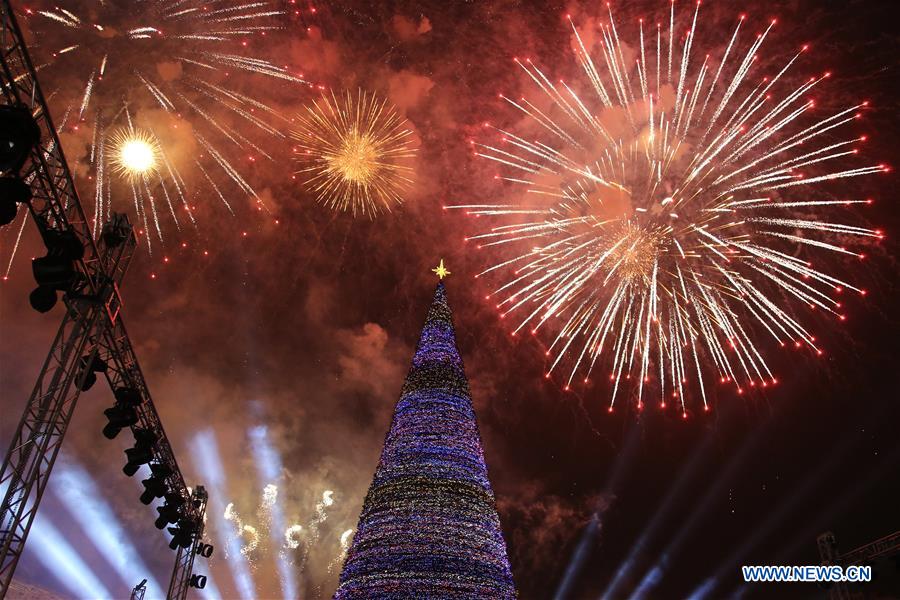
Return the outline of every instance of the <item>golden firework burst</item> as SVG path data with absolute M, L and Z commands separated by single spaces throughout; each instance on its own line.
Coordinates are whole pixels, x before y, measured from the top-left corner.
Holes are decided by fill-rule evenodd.
M 297 117 L 297 125 L 292 135 L 296 142 L 294 152 L 300 167 L 296 173 L 321 202 L 334 209 L 373 217 L 383 210 L 389 211 L 404 200 L 402 196 L 412 183 L 413 171 L 409 163 L 416 153 L 411 144 L 413 135 L 406 122 L 386 100 L 361 90 L 355 95 L 347 91 L 342 95 L 324 95 L 310 104 Z
M 129 127 L 119 130 L 111 135 L 108 142 L 112 166 L 117 173 L 124 177 L 134 179 L 144 176 L 156 170 L 160 157 L 159 143 L 151 133 L 135 128 Z
M 608 280 L 613 273 L 617 272 L 620 278 L 632 280 L 639 280 L 643 282 L 650 282 L 654 268 L 665 248 L 665 235 L 661 230 L 652 228 L 642 227 L 629 219 L 620 223 L 618 228 L 605 243 L 609 253 L 610 269 L 603 277 Z

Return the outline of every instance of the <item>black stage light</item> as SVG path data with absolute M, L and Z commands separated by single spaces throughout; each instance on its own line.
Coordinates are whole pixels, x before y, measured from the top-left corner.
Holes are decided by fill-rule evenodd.
M 179 547 L 186 549 L 190 547 L 193 541 L 193 537 L 198 529 L 196 522 L 190 519 L 184 518 L 178 520 L 177 526 L 169 527 L 168 531 L 174 536 L 170 542 L 169 546 L 173 551 Z
M 104 244 L 108 248 L 114 248 L 119 246 L 127 239 L 130 232 L 130 226 L 127 220 L 123 214 L 114 213 L 111 219 L 104 224 L 101 234 L 101 238 Z
M 152 503 L 153 499 L 163 497 L 168 490 L 165 480 L 172 474 L 172 470 L 166 465 L 161 463 L 151 463 L 150 468 L 152 473 L 149 478 L 142 480 L 142 484 L 146 490 L 140 495 L 140 500 L 143 504 L 148 505 Z
M 108 363 L 95 354 L 90 364 L 90 369 L 95 372 L 101 372 L 105 373 L 108 369 Z
M 127 462 L 122 471 L 129 477 L 134 475 L 139 469 L 141 465 L 149 463 L 153 458 L 153 454 L 154 446 L 157 440 L 157 436 L 153 431 L 146 429 L 134 429 L 135 446 L 125 451 L 127 458 Z
M 0 226 L 4 226 L 7 225 L 13 221 L 17 215 L 18 207 L 16 203 L 0 195 Z
M 108 419 L 108 423 L 103 429 L 103 435 L 109 439 L 114 439 L 123 428 L 132 426 L 137 423 L 138 418 L 135 407 L 118 403 L 115 405 L 105 410 L 104 413 Z
M 114 390 L 114 395 L 116 399 L 114 406 L 104 411 L 109 421 L 103 430 L 103 435 L 109 439 L 114 439 L 123 428 L 132 426 L 138 422 L 138 416 L 135 408 L 142 403 L 142 397 L 140 393 L 137 389 L 130 387 L 119 387 Z
M 39 286 L 30 293 L 29 300 L 30 304 L 35 311 L 42 313 L 49 312 L 56 304 L 58 300 L 57 293 L 55 289 L 51 287 Z
M 84 257 L 84 246 L 76 234 L 70 230 L 65 231 L 47 231 L 44 237 L 48 250 L 48 255 L 32 260 L 32 267 L 33 275 L 38 286 L 31 294 L 29 299 L 32 307 L 39 312 L 47 312 L 54 307 L 58 299 L 55 291 L 66 291 L 73 285 L 79 275 L 75 267 L 75 261 Z
M 40 142 L 41 131 L 30 110 L 23 104 L 0 106 L 0 171 L 18 173 L 31 151 Z
M 74 262 L 63 257 L 51 254 L 46 256 L 35 258 L 32 262 L 32 269 L 35 280 L 39 286 L 63 291 L 69 288 L 76 276 L 76 272 Z
M 141 393 L 136 389 L 131 387 L 119 387 L 113 392 L 117 403 L 128 406 L 134 407 L 142 403 Z
M 79 388 L 81 392 L 85 392 L 93 387 L 97 380 L 97 376 L 95 372 L 88 370 L 83 373 L 83 377 L 82 382 Z
M 152 503 L 154 499 L 164 496 L 167 489 L 165 480 L 152 476 L 149 479 L 142 480 L 145 490 L 140 497 L 142 504 L 148 505 Z
M 68 229 L 63 231 L 53 230 L 45 231 L 43 236 L 45 244 L 48 249 L 48 254 L 73 261 L 83 259 L 85 250 L 84 243 L 72 229 Z
M 32 195 L 30 187 L 18 177 L 0 177 L 0 226 L 7 225 L 13 221 L 18 211 L 18 204 L 28 203 L 31 199 Z
M 79 388 L 82 392 L 86 392 L 96 383 L 97 377 L 96 372 L 106 372 L 108 368 L 107 363 L 101 359 L 95 354 L 89 364 L 87 356 L 80 358 L 81 372 L 84 374 L 82 383 Z
M 183 497 L 178 494 L 172 492 L 165 494 L 165 502 L 163 506 L 157 507 L 157 511 L 159 516 L 154 523 L 157 529 L 164 529 L 168 523 L 176 523 L 181 516 L 180 510 L 185 501 Z
M 158 462 L 154 462 L 149 465 L 153 476 L 164 479 L 172 475 L 174 471 L 167 464 Z

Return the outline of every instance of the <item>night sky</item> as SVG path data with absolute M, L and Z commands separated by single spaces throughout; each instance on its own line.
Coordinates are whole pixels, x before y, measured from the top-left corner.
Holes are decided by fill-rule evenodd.
M 503 279 L 473 276 L 505 255 L 463 241 L 483 224 L 444 205 L 508 201 L 519 189 L 494 180 L 495 165 L 473 156 L 468 141 L 484 136 L 484 122 L 510 124 L 518 118 L 496 95 L 520 93 L 527 83 L 512 57 L 530 57 L 561 78 L 575 70 L 566 13 L 580 24 L 605 16 L 600 2 L 323 2 L 284 18 L 285 30 L 252 40 L 253 51 L 302 71 L 307 80 L 329 89 L 369 89 L 389 99 L 410 122 L 416 144 L 415 183 L 400 208 L 372 219 L 331 212 L 291 177 L 290 140 L 266 141 L 276 160 L 231 157 L 273 209 L 268 215 L 230 188 L 236 215 L 231 216 L 206 188 L 192 194 L 199 228 L 179 231 L 165 222 L 166 242 L 140 251 L 123 286 L 126 323 L 158 410 L 189 485 L 210 480 L 195 452 L 199 439 L 215 438 L 225 473 L 218 512 L 230 501 L 247 524 L 260 524 L 256 513 L 264 485 L 276 482 L 287 521 L 308 525 L 326 489 L 334 498 L 299 579 L 304 598 L 330 597 L 337 583 L 340 534 L 355 525 L 436 281 L 431 270 L 442 257 L 453 274 L 445 280 L 516 584 L 522 599 L 551 598 L 565 580 L 568 598 L 597 598 L 642 538 L 644 542 L 618 592 L 626 597 L 655 566 L 662 569 L 652 598 L 681 598 L 716 576 L 715 598 L 737 591 L 741 564 L 817 564 L 816 535 L 831 529 L 844 552 L 900 529 L 900 396 L 897 237 L 900 226 L 893 174 L 865 177 L 830 188 L 833 194 L 875 199 L 859 218 L 888 234 L 866 248 L 867 260 L 836 261 L 830 267 L 868 291 L 865 297 L 847 297 L 845 323 L 806 314 L 825 351 L 824 356 L 764 345 L 779 386 L 739 397 L 731 387 L 714 388 L 709 413 L 690 403 L 686 420 L 676 409 L 607 412 L 607 381 L 563 391 L 561 378 L 545 379 L 544 338 L 510 337 L 510 325 L 485 298 Z M 871 101 L 856 130 L 867 135 L 866 160 L 896 165 L 898 36 L 892 2 L 794 0 L 757 3 L 710 2 L 701 8 L 700 38 L 714 49 L 726 43 L 737 15 L 746 10 L 750 28 L 763 28 L 774 15 L 779 22 L 760 54 L 782 61 L 807 41 L 812 49 L 795 69 L 800 76 L 833 71 L 815 98 L 826 109 Z M 167 582 L 174 557 L 153 525 L 154 511 L 139 504 L 140 483 L 121 474 L 127 435 L 108 442 L 100 433 L 112 395 L 101 384 L 82 396 L 60 458 L 87 470 L 158 582 Z M 43 253 L 35 231 L 29 225 L 7 280 L 0 287 L 0 443 L 7 444 L 62 316 L 59 308 L 43 316 L 29 308 L 30 257 Z M 54 524 L 111 593 L 122 598 L 146 573 L 123 582 L 64 507 L 65 483 L 52 478 L 37 520 Z M 282 83 L 260 86 L 256 76 L 236 84 L 290 116 L 319 93 L 311 87 Z M 33 542 L 18 567 L 16 578 L 74 598 L 62 572 L 46 569 Z M 67 130 L 60 135 L 86 207 L 93 204 L 85 131 Z M 252 578 L 259 597 L 278 598 L 277 549 L 264 536 L 253 556 Z M 57 119 L 84 88 L 74 73 L 47 68 L 40 79 Z M 208 572 L 224 598 L 240 596 L 221 542 L 226 529 L 219 513 L 208 524 L 207 535 L 218 547 Z M 265 481 L 255 467 L 248 430 L 264 425 L 284 467 L 278 481 Z M 613 3 L 622 38 L 633 39 L 638 19 L 669 3 L 643 1 Z M 816 597 L 814 584 L 745 587 L 750 597 Z M 0 259 L 4 270 L 15 231 L 0 231 Z M 142 101 L 132 104 L 136 114 L 153 110 Z

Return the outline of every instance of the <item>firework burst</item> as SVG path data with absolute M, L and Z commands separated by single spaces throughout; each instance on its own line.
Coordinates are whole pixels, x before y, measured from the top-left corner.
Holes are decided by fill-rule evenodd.
M 242 172 L 241 164 L 255 161 L 257 157 L 272 159 L 259 138 L 286 138 L 279 130 L 286 121 L 274 108 L 252 97 L 231 81 L 235 72 L 293 83 L 306 83 L 285 67 L 247 54 L 252 41 L 280 28 L 285 13 L 267 1 L 249 2 L 182 0 L 142 0 L 138 3 L 96 0 L 76 8 L 42 3 L 26 10 L 24 15 L 35 41 L 34 50 L 40 72 L 54 75 L 77 94 L 50 92 L 64 110 L 56 122 L 61 132 L 90 132 L 88 164 L 95 184 L 93 223 L 96 232 L 122 197 L 131 200 L 140 227 L 163 243 L 167 222 L 180 230 L 184 223 L 196 224 L 191 190 L 202 189 L 205 197 L 216 199 L 233 215 L 230 200 L 235 191 L 247 197 L 255 209 L 268 210 Z M 121 145 L 136 133 L 139 139 L 128 146 Z M 133 160 L 152 162 L 145 169 Z M 152 253 L 151 236 L 146 234 L 148 248 Z
M 128 128 L 116 132 L 109 137 L 107 144 L 111 165 L 121 177 L 134 180 L 143 178 L 157 170 L 160 159 L 160 147 L 157 139 L 147 131 L 138 129 Z
M 292 564 L 295 557 L 300 573 L 305 569 L 311 551 L 320 542 L 320 531 L 328 516 L 328 508 L 334 504 L 333 490 L 324 490 L 320 501 L 316 503 L 314 515 L 306 525 L 295 523 L 286 526 L 283 533 L 273 537 L 281 541 L 280 547 L 271 548 L 265 542 L 272 539 L 272 530 L 273 526 L 272 511 L 278 499 L 279 487 L 274 484 L 267 484 L 262 491 L 256 512 L 257 522 L 253 524 L 248 523 L 238 512 L 233 503 L 227 503 L 222 517 L 233 525 L 233 530 L 228 533 L 240 539 L 240 554 L 245 557 L 252 568 L 258 569 L 259 559 L 273 550 L 280 556 L 287 558 Z M 341 557 L 346 550 L 347 541 L 352 530 L 347 530 L 340 536 Z
M 774 21 L 748 44 L 742 44 L 742 16 L 725 48 L 714 57 L 695 50 L 699 2 L 686 34 L 677 40 L 673 2 L 668 27 L 646 32 L 641 21 L 636 47 L 621 43 L 612 14 L 600 30 L 596 53 L 573 24 L 573 42 L 584 78 L 580 83 L 554 82 L 529 60 L 515 60 L 540 92 L 538 100 L 502 98 L 525 116 L 538 137 L 497 129 L 499 142 L 473 144 L 476 154 L 501 164 L 501 179 L 527 187 L 526 199 L 517 204 L 455 206 L 477 215 L 502 218 L 505 222 L 473 238 L 481 246 L 524 246 L 521 253 L 487 269 L 513 272 L 494 295 L 504 316 L 514 311 L 522 316 L 513 333 L 552 329 L 549 376 L 560 365 L 571 365 L 565 386 L 598 370 L 611 381 L 610 411 L 628 381 L 640 409 L 653 379 L 662 405 L 675 398 L 686 416 L 685 388 L 689 381 L 707 409 L 709 377 L 736 384 L 739 394 L 748 386 L 767 386 L 777 382 L 765 360 L 759 336 L 767 336 L 782 345 L 805 345 L 820 354 L 815 338 L 792 310 L 795 303 L 843 317 L 837 294 L 846 289 L 865 292 L 827 272 L 828 256 L 809 258 L 812 253 L 862 258 L 852 244 L 881 237 L 880 231 L 843 223 L 834 209 L 867 202 L 860 199 L 836 199 L 820 188 L 814 195 L 797 195 L 824 182 L 888 170 L 883 166 L 839 167 L 863 138 L 839 135 L 861 112 L 865 103 L 817 117 L 809 93 L 828 77 L 828 73 L 789 85 L 787 74 L 805 47 L 767 78 L 753 68 Z
M 408 162 L 416 154 L 411 145 L 412 134 L 405 121 L 386 100 L 380 100 L 373 94 L 360 91 L 355 96 L 348 91 L 342 96 L 325 95 L 310 104 L 297 117 L 297 125 L 292 134 L 296 142 L 294 150 L 299 167 L 297 173 L 319 201 L 334 209 L 373 217 L 383 210 L 390 211 L 392 207 L 402 202 L 402 195 L 411 185 L 413 172 Z

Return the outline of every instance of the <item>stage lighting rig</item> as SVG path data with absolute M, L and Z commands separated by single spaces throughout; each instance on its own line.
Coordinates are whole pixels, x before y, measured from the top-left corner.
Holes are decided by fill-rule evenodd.
M 194 557 L 201 543 L 207 496 L 203 486 L 187 487 L 150 395 L 121 316 L 120 286 L 136 246 L 136 237 L 126 215 L 114 215 L 95 241 L 94 224 L 86 218 L 15 16 L 7 0 L 0 0 L 0 218 L 10 216 L 8 199 L 25 204 L 47 248 L 47 255 L 36 260 L 32 267 L 38 286 L 31 299 L 37 310 L 49 311 L 61 296 L 65 305 L 62 322 L 14 433 L 0 472 L 0 600 L 6 595 L 82 389 L 91 386 L 89 373 L 96 374 L 95 366 L 106 364 L 105 377 L 116 398 L 105 433 L 114 438 L 126 426 L 135 434 L 135 446 L 128 455 L 129 464 L 158 464 L 169 469 L 162 477 L 176 514 L 162 524 L 185 522 L 186 528 L 177 526 L 176 561 L 166 598 L 183 600 L 190 586 Z M 191 538 L 184 546 L 185 534 Z
M 166 465 L 162 463 L 150 463 L 151 476 L 146 479 L 142 480 L 142 484 L 146 490 L 140 495 L 140 500 L 143 504 L 148 505 L 152 503 L 154 499 L 163 497 L 168 490 L 166 479 L 172 475 L 171 469 Z
M 79 366 L 81 375 L 75 379 L 80 391 L 85 392 L 89 390 L 96 382 L 98 372 L 106 372 L 108 365 L 101 359 L 97 355 L 85 356 L 80 359 Z
M 158 439 L 156 433 L 150 430 L 136 428 L 132 430 L 135 440 L 135 445 L 125 451 L 127 458 L 127 463 L 123 468 L 123 472 L 130 477 L 134 475 L 142 465 L 147 464 L 154 458 L 155 445 Z
M 131 593 L 130 600 L 144 600 L 145 595 L 147 588 L 147 579 L 143 579 L 138 585 L 133 588 Z
M 180 511 L 185 502 L 185 498 L 179 494 L 170 492 L 165 494 L 165 500 L 164 504 L 156 509 L 159 515 L 155 522 L 156 529 L 164 529 L 168 524 L 177 522 L 180 516 Z
M 31 189 L 19 176 L 19 172 L 34 148 L 39 144 L 41 136 L 40 128 L 28 108 L 22 104 L 10 104 L 0 106 L 0 174 L 0 226 L 7 225 L 13 221 L 18 211 L 18 204 L 28 203 L 31 198 Z
M 4 176 L 0 178 L 0 226 L 7 225 L 13 221 L 18 211 L 18 204 L 27 204 L 31 199 L 31 188 L 17 176 Z
M 46 256 L 34 259 L 32 263 L 32 272 L 39 287 L 32 292 L 30 300 L 33 308 L 40 312 L 48 312 L 57 302 L 57 291 L 66 292 L 73 290 L 85 275 L 77 270 L 76 263 L 84 258 L 85 249 L 82 240 L 71 230 L 58 231 L 49 229 L 41 232 L 48 251 Z
M 127 240 L 131 234 L 131 226 L 125 214 L 114 213 L 110 219 L 104 224 L 101 234 L 101 241 L 107 248 L 117 248 Z
M 116 401 L 114 405 L 103 412 L 107 418 L 108 422 L 102 431 L 103 435 L 108 439 L 115 439 L 122 429 L 133 426 L 138 423 L 138 416 L 136 407 L 142 402 L 142 398 L 140 394 L 136 389 L 129 387 L 121 387 L 115 389 L 114 394 Z
M 834 532 L 828 531 L 818 536 L 816 541 L 821 560 L 821 565 L 826 566 L 838 565 L 845 568 L 851 565 L 871 565 L 876 560 L 891 557 L 900 557 L 900 531 L 898 531 L 845 553 L 840 553 Z M 840 600 L 863 597 L 859 590 L 853 588 L 853 584 L 841 581 L 832 583 L 828 589 L 828 600 Z M 872 580 L 877 582 L 877 572 Z
M 173 536 L 168 546 L 174 550 L 180 547 L 185 549 L 189 547 L 194 536 L 199 528 L 199 524 L 190 518 L 180 518 L 175 527 L 169 527 L 168 530 Z
M 17 103 L 0 106 L 0 172 L 18 174 L 35 146 L 41 141 L 41 131 L 31 111 L 25 104 Z

